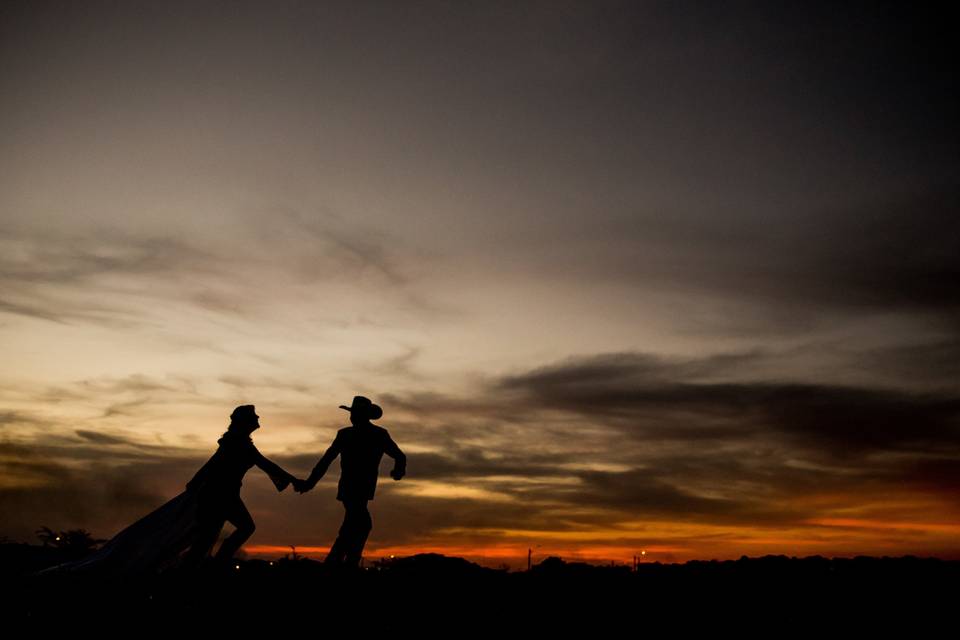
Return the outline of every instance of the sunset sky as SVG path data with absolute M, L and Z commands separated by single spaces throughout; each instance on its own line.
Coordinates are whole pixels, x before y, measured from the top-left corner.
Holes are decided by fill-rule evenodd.
M 177 494 L 214 449 L 235 405 L 255 403 L 263 426 L 253 437 L 260 451 L 296 475 L 306 476 L 348 416 L 337 406 L 365 394 L 385 409 L 381 421 L 409 457 L 407 479 L 394 483 L 383 462 L 367 556 L 435 551 L 513 567 L 554 554 L 569 559 L 675 561 L 775 554 L 960 556 L 960 154 L 955 17 L 904 3 L 776 3 L 536 2 L 13 2 L 0 7 L 0 537 L 36 543 L 35 529 L 84 527 L 104 539 Z M 246 552 L 271 557 L 297 549 L 322 558 L 340 526 L 336 465 L 311 494 L 279 493 L 257 468 L 246 476 L 242 495 L 258 526 Z

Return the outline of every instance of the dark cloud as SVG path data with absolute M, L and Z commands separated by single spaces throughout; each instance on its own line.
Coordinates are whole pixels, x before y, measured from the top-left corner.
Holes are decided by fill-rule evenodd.
M 918 382 L 932 388 L 947 392 L 960 390 L 960 335 L 945 339 L 890 346 L 857 353 L 857 366 L 865 370 L 883 373 L 887 378 L 889 386 L 897 387 Z
M 812 215 L 807 221 L 797 220 L 795 229 L 771 230 L 770 237 L 756 237 L 758 249 L 750 251 L 744 246 L 744 254 L 754 258 L 730 274 L 759 287 L 755 292 L 761 295 L 793 298 L 799 306 L 824 304 L 855 310 L 906 310 L 942 313 L 955 322 L 960 305 L 960 218 L 960 195 L 955 191 L 924 192 L 907 199 L 890 199 Z M 765 275 L 765 284 L 748 278 L 748 274 Z
M 856 454 L 868 451 L 956 451 L 960 448 L 960 398 L 954 396 L 907 394 L 892 391 L 799 385 L 765 385 L 749 390 L 734 390 L 750 397 L 748 401 L 764 418 L 773 429 L 780 430 L 803 442 L 835 452 Z
M 33 532 L 42 525 L 57 529 L 84 527 L 99 536 L 109 535 L 162 503 L 165 498 L 161 489 L 186 461 L 156 456 L 129 464 L 111 457 L 109 465 L 86 464 L 98 460 L 87 456 L 82 449 L 70 450 L 69 466 L 56 448 L 2 444 L 0 450 L 5 466 L 16 480 L 13 484 L 3 483 L 0 487 L 0 519 L 4 524 L 4 534 L 15 540 L 33 540 Z
M 717 490 L 722 490 L 724 482 L 743 482 L 744 478 L 757 475 L 746 464 L 743 469 L 734 470 L 710 456 L 702 456 L 699 460 L 703 468 L 711 470 L 708 485 L 716 494 L 708 497 L 677 487 L 678 483 L 689 485 L 693 480 L 668 465 L 617 473 L 603 472 L 589 472 L 578 474 L 584 484 L 579 489 L 564 493 L 562 497 L 570 504 L 598 507 L 609 513 L 615 513 L 622 519 L 666 520 L 676 522 L 710 522 L 716 524 L 751 524 L 755 526 L 785 525 L 799 522 L 808 515 L 801 510 L 789 507 L 789 502 L 780 500 L 789 496 L 791 487 L 787 478 L 778 477 L 768 484 L 766 497 L 761 492 L 731 491 L 724 495 L 716 495 Z M 697 453 L 691 453 L 691 458 L 698 459 Z M 594 524 L 602 524 L 602 519 L 598 519 Z
M 563 469 L 563 465 L 572 462 L 570 453 L 541 454 L 526 451 L 521 447 L 514 451 L 489 451 L 480 446 L 460 446 L 446 447 L 448 453 L 412 453 L 408 455 L 408 469 L 415 470 L 415 478 L 429 480 L 439 480 L 451 482 L 465 482 L 498 476 L 505 476 L 535 480 L 560 476 L 572 475 Z M 503 486 L 515 486 L 506 481 Z
M 98 432 L 85 430 L 77 430 L 76 433 L 79 437 L 97 444 L 115 445 L 120 444 L 130 444 L 128 439 Z
M 782 332 L 809 331 L 841 318 L 864 317 L 879 313 L 905 313 L 957 336 L 960 321 L 960 193 L 937 186 L 906 195 L 898 194 L 841 205 L 808 205 L 804 210 L 788 214 L 771 211 L 737 217 L 720 213 L 635 211 L 610 214 L 588 223 L 574 219 L 568 229 L 545 231 L 551 241 L 533 245 L 526 253 L 529 266 L 543 277 L 560 277 L 589 283 L 600 277 L 640 291 L 665 291 L 687 300 L 723 304 L 724 313 L 715 318 L 695 314 L 677 320 L 688 330 L 755 335 L 771 330 Z
M 960 454 L 952 457 L 925 457 L 905 462 L 902 479 L 910 485 L 922 490 L 945 494 L 954 499 L 960 498 Z
M 547 513 L 549 504 L 565 505 L 570 510 L 595 509 L 597 514 L 579 521 L 590 526 L 637 518 L 758 526 L 798 525 L 813 513 L 796 502 L 821 494 L 874 496 L 905 487 L 930 495 L 955 492 L 954 464 L 960 457 L 960 401 L 952 392 L 914 393 L 876 387 L 740 381 L 718 382 L 726 371 L 749 372 L 751 363 L 768 358 L 771 354 L 759 351 L 683 359 L 634 352 L 571 359 L 557 364 L 490 380 L 474 397 L 460 398 L 427 393 L 383 396 L 384 406 L 423 417 L 423 423 L 394 422 L 396 439 L 432 447 L 441 452 L 410 454 L 410 477 L 480 488 L 526 501 L 537 514 Z M 490 429 L 463 430 L 454 426 L 469 421 L 490 423 Z M 536 517 L 519 521 L 535 527 Z
M 952 394 L 918 394 L 891 390 L 808 384 L 763 382 L 697 383 L 693 374 L 706 369 L 701 362 L 673 362 L 648 355 L 627 353 L 579 359 L 517 375 L 508 376 L 497 383 L 497 390 L 519 395 L 519 400 L 537 407 L 571 412 L 600 423 L 615 424 L 637 439 L 661 438 L 698 439 L 709 437 L 788 436 L 793 443 L 834 455 L 859 454 L 872 451 L 920 448 L 952 450 L 960 446 L 960 398 Z
M 31 412 L 26 412 L 11 410 L 0 410 L 0 429 L 9 425 L 24 425 L 34 427 L 47 427 L 51 426 L 55 423 L 38 416 Z

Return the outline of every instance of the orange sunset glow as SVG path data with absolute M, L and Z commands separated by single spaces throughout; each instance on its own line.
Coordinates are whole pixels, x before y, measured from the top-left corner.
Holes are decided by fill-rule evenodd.
M 37 544 L 37 531 L 83 529 L 104 540 L 176 496 L 217 449 L 235 406 L 255 405 L 261 425 L 251 436 L 260 453 L 298 479 L 306 478 L 350 417 L 340 407 L 361 394 L 382 407 L 382 425 L 406 455 L 406 476 L 395 482 L 389 457 L 380 466 L 365 561 L 432 552 L 518 570 L 551 556 L 600 564 L 667 563 L 773 555 L 960 557 L 960 216 L 957 211 L 954 72 L 933 48 L 917 47 L 881 8 L 784 16 L 774 9 L 704 8 L 689 15 L 667 3 L 426 3 L 12 2 L 0 12 L 0 539 Z M 244 476 L 241 497 L 256 527 L 242 549 L 248 558 L 326 557 L 345 515 L 337 496 L 339 459 L 312 491 L 281 491 L 255 466 Z

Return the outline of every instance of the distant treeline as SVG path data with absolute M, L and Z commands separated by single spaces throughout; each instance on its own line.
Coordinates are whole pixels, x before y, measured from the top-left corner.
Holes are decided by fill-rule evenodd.
M 960 562 L 911 557 L 887 558 L 841 558 L 769 556 L 728 561 L 694 561 L 681 564 L 640 563 L 635 572 L 630 566 L 599 566 L 548 558 L 528 571 L 514 572 L 485 568 L 460 558 L 428 554 L 371 563 L 359 571 L 332 570 L 310 559 L 238 560 L 227 570 L 208 567 L 192 572 L 172 569 L 155 576 L 117 581 L 85 576 L 34 577 L 31 573 L 62 560 L 63 550 L 32 545 L 0 544 L 0 565 L 8 618 L 22 621 L 88 619 L 91 611 L 105 612 L 104 602 L 110 602 L 108 622 L 126 618 L 215 623 L 218 616 L 241 607 L 245 616 L 260 619 L 284 612 L 311 611 L 318 615 L 399 617 L 409 624 L 439 625 L 439 616 L 457 615 L 484 624 L 535 623 L 562 629 L 566 624 L 606 625 L 626 617 L 635 623 L 660 625 L 669 619 L 679 626 L 735 625 L 740 617 L 750 623 L 794 626 L 821 623 L 871 626 L 875 623 L 924 624 L 953 611 L 960 579 Z

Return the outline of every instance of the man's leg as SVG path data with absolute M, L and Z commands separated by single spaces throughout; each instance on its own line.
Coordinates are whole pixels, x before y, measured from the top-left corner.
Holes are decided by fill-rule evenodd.
M 372 528 L 372 521 L 367 506 L 367 500 L 353 500 L 344 503 L 347 513 L 347 518 L 351 522 L 349 542 L 346 551 L 345 565 L 353 567 L 358 567 L 360 563 L 367 538 Z
M 347 541 L 350 535 L 350 522 L 349 511 L 345 511 L 344 519 L 338 532 L 338 536 L 333 544 L 326 557 L 324 562 L 328 565 L 338 565 L 343 564 L 345 558 Z M 342 503 L 345 509 L 346 509 L 346 503 Z

